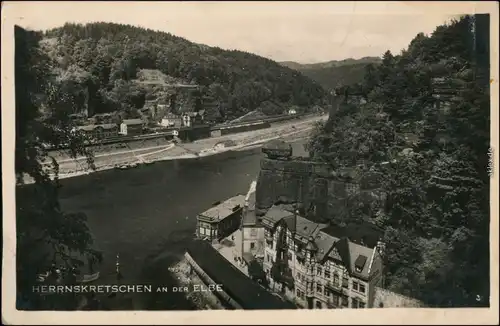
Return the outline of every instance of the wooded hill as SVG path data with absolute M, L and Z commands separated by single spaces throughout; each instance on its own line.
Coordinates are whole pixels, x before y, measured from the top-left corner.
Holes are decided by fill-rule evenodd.
M 360 219 L 370 219 L 385 230 L 386 256 L 386 285 L 389 289 L 423 300 L 427 305 L 445 307 L 488 306 L 490 285 L 489 242 L 489 176 L 487 170 L 490 139 L 489 54 L 489 15 L 477 15 L 464 17 L 437 28 L 431 36 L 417 35 L 402 53 L 395 56 L 388 51 L 384 55 L 381 65 L 368 67 L 363 80 L 356 88 L 356 92 L 365 98 L 366 104 L 352 103 L 347 89 L 339 110 L 330 116 L 328 123 L 318 125 L 308 147 L 314 159 L 330 163 L 334 168 L 355 167 L 358 173 L 379 173 L 382 177 L 380 187 L 386 199 L 377 205 L 355 195 L 351 197 L 347 216 L 335 223 L 348 224 Z
M 169 84 L 198 84 L 203 97 L 210 98 L 213 105 L 207 109 L 221 112 L 206 112 L 208 117 L 216 116 L 220 113 L 225 120 L 232 119 L 259 108 L 267 114 L 280 114 L 291 106 L 297 106 L 306 111 L 316 105 L 323 103 L 324 91 L 321 86 L 294 70 L 285 67 L 271 60 L 252 54 L 235 50 L 229 51 L 194 43 L 168 33 L 133 26 L 110 23 L 92 23 L 87 25 L 69 24 L 46 32 L 43 36 L 42 47 L 54 62 L 54 72 L 80 107 L 88 103 L 90 112 L 101 113 L 119 110 L 127 112 L 132 115 L 144 105 L 146 99 L 154 99 L 157 92 L 152 91 L 148 81 L 137 83 L 138 75 L 142 76 L 153 73 L 163 76 Z
M 280 63 L 283 65 L 298 71 L 320 84 L 327 90 L 331 90 L 341 86 L 352 85 L 360 82 L 363 80 L 366 66 L 371 64 L 374 65 L 380 64 L 382 58 L 376 57 L 364 57 L 360 59 L 348 59 L 337 61 L 332 61 L 320 63 L 308 64 L 302 64 L 289 61 Z

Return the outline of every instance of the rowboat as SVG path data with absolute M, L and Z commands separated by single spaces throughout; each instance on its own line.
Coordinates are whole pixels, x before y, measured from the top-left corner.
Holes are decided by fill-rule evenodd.
M 86 274 L 81 277 L 83 278 L 76 280 L 80 283 L 86 283 L 94 281 L 98 279 L 100 275 L 100 272 L 97 272 L 93 274 Z

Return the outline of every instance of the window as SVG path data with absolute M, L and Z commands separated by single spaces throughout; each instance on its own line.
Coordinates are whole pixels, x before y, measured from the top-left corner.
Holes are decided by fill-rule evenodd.
M 325 270 L 325 275 L 324 273 L 325 278 L 330 279 L 331 277 L 331 275 L 330 270 Z
M 319 284 L 317 284 L 316 289 L 317 294 L 318 293 L 322 293 L 322 286 Z
M 352 298 L 352 303 L 351 307 L 355 309 L 358 308 L 365 308 L 365 303 L 356 298 Z
M 333 283 L 336 285 L 340 284 L 339 283 L 339 275 L 336 273 L 334 273 L 333 276 Z
M 318 276 L 322 276 L 322 267 L 318 266 L 317 269 L 317 274 Z
M 250 243 L 250 248 L 253 249 L 255 248 L 255 243 L 253 242 Z
M 364 284 L 360 284 L 359 287 L 359 292 L 364 293 L 366 293 L 365 285 Z
M 251 229 L 250 230 L 250 236 L 255 237 L 257 236 L 257 229 L 253 228 Z
M 322 309 L 322 305 L 320 301 L 316 301 L 316 308 L 318 309 Z
M 347 277 L 344 277 L 342 281 L 342 285 L 344 288 L 348 288 L 349 286 L 349 281 Z
M 344 295 L 343 295 L 341 300 L 342 302 L 342 306 L 344 307 L 348 307 L 348 297 Z
M 355 281 L 353 281 L 352 289 L 356 291 L 358 291 L 359 283 Z

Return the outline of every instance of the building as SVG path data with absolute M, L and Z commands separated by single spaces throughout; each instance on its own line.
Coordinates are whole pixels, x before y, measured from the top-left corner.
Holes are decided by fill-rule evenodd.
M 222 203 L 218 203 L 206 211 L 197 216 L 197 227 L 196 231 L 197 237 L 203 238 L 209 240 L 220 240 L 230 235 L 234 232 L 239 229 L 242 219 L 243 207 L 245 203 L 245 195 L 239 195 L 228 199 Z
M 186 112 L 182 113 L 181 117 L 182 119 L 182 126 L 189 127 L 194 126 L 192 125 L 202 124 L 204 120 L 204 110 L 199 110 L 201 111 L 193 112 Z
M 245 208 L 243 216 L 241 228 L 242 228 L 242 254 L 249 253 L 253 256 L 259 258 L 264 258 L 264 250 L 265 246 L 264 235 L 265 230 L 260 220 L 255 213 L 255 205 L 256 181 L 252 181 L 250 188 L 245 198 Z
M 98 125 L 92 125 L 78 126 L 73 130 L 78 130 L 84 133 L 88 137 L 95 139 L 99 139 L 110 138 L 118 136 L 118 128 L 117 124 L 100 124 Z
M 120 134 L 125 135 L 137 135 L 142 134 L 144 126 L 144 124 L 143 120 L 139 119 L 124 119 L 120 125 Z
M 383 243 L 357 233 L 357 239 L 344 233 L 342 228 L 333 228 L 323 224 L 319 224 L 302 217 L 291 207 L 284 205 L 274 206 L 263 216 L 263 223 L 265 230 L 265 240 L 264 269 L 268 275 L 271 286 L 276 290 L 280 291 L 287 297 L 296 301 L 298 305 L 304 308 L 366 308 L 373 307 L 376 286 L 381 286 L 383 279 Z
M 161 126 L 166 127 L 173 127 L 180 128 L 182 125 L 182 120 L 181 116 L 177 115 L 173 113 L 167 113 L 162 119 L 160 123 Z

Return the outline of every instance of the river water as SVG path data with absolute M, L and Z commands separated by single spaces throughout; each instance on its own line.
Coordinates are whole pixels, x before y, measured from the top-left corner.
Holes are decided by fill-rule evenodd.
M 95 239 L 95 246 L 104 253 L 104 260 L 101 266 L 101 282 L 111 284 L 116 282 L 114 275 L 116 255 L 120 255 L 120 265 L 124 278 L 122 282 L 137 284 L 170 285 L 176 282 L 168 271 L 168 267 L 180 260 L 187 245 L 194 235 L 197 214 L 209 208 L 214 202 L 224 200 L 237 194 L 245 194 L 251 181 L 257 177 L 260 168 L 259 163 L 263 155 L 258 148 L 245 151 L 228 152 L 204 158 L 160 162 L 130 170 L 113 170 L 97 172 L 93 174 L 62 180 L 61 200 L 62 209 L 69 212 L 84 212 L 88 217 L 88 222 Z M 195 309 L 182 295 L 160 295 L 150 294 L 135 304 L 135 309 Z M 292 142 L 295 155 L 306 155 L 303 146 L 304 141 Z

